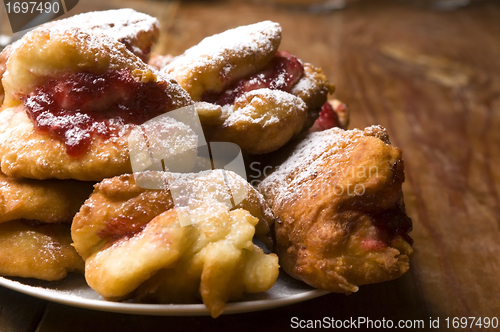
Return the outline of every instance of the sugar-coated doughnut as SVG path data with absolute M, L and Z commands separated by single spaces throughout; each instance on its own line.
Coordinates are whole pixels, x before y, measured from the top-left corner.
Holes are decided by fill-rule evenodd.
M 269 231 L 268 224 L 273 219 L 261 195 L 243 179 L 228 170 L 224 175 L 221 170 L 202 174 L 180 174 L 151 172 L 135 174 L 168 183 L 168 188 L 155 190 L 140 188 L 131 174 L 104 180 L 96 185 L 96 190 L 83 206 L 73 221 L 72 234 L 75 248 L 85 261 L 85 277 L 90 286 L 108 300 L 134 299 L 140 301 L 167 303 L 192 303 L 202 300 L 215 318 L 221 314 L 227 301 L 239 299 L 244 292 L 260 292 L 271 288 L 278 275 L 278 263 L 275 254 L 266 254 L 251 242 L 255 233 L 263 230 L 257 224 L 264 224 L 265 232 Z M 186 212 L 183 206 L 176 205 L 172 193 L 176 185 L 189 195 L 180 197 L 180 201 L 189 202 L 191 223 L 182 225 L 181 218 Z M 231 195 L 236 206 L 230 207 Z M 226 178 L 231 184 L 228 188 Z
M 102 35 L 89 33 L 82 29 L 72 28 L 67 30 L 39 28 L 27 34 L 13 51 L 7 62 L 7 69 L 2 80 L 5 91 L 5 100 L 0 116 L 0 158 L 2 172 L 9 176 L 39 179 L 56 178 L 100 181 L 104 178 L 131 172 L 127 143 L 127 135 L 133 127 L 168 111 L 192 104 L 190 97 L 173 79 L 157 72 L 143 62 L 119 42 Z
M 381 126 L 373 126 L 360 130 L 346 130 L 334 128 L 310 134 L 293 148 L 289 156 L 278 169 L 259 184 L 258 188 L 268 202 L 277 218 L 275 225 L 276 249 L 282 267 L 290 275 L 305 282 L 314 287 L 334 292 L 349 293 L 356 292 L 361 285 L 395 279 L 409 270 L 409 262 L 413 252 L 411 239 L 408 235 L 413 224 L 405 212 L 401 187 L 404 180 L 403 162 L 400 150 L 390 144 L 386 131 Z

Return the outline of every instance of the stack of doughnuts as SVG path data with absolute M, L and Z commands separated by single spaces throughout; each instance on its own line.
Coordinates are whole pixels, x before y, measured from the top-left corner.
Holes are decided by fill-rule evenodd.
M 278 23 L 266 21 L 235 28 L 207 38 L 179 55 L 149 54 L 160 32 L 157 19 L 128 9 L 84 14 L 40 26 L 0 52 L 0 219 L 0 275 L 55 280 L 64 278 L 68 272 L 84 273 L 88 285 L 107 300 L 164 303 L 205 303 L 214 318 L 222 313 L 226 302 L 242 299 L 244 293 L 266 291 L 277 281 L 280 264 L 288 274 L 318 288 L 347 293 L 356 291 L 359 285 L 393 279 L 406 272 L 411 254 L 411 220 L 405 215 L 401 187 L 404 177 L 400 150 L 392 146 L 383 128 L 348 131 L 348 106 L 329 97 L 335 90 L 321 69 L 279 49 L 283 31 Z M 155 127 L 169 143 L 160 145 L 172 155 L 203 142 L 231 142 L 240 147 L 246 162 L 256 155 L 282 156 L 276 171 L 255 188 L 235 173 L 218 169 L 180 174 L 174 164 L 162 162 L 160 169 L 135 170 L 130 143 L 145 124 L 186 108 L 193 109 L 204 133 L 193 133 L 175 116 Z M 357 167 L 376 168 L 378 173 L 352 176 L 344 170 Z M 215 168 L 213 160 L 194 154 L 193 164 Z M 275 253 L 267 254 L 251 242 L 255 234 Z M 144 143 L 143 160 L 147 160 L 154 147 Z M 338 191 L 351 185 L 359 190 L 355 194 Z

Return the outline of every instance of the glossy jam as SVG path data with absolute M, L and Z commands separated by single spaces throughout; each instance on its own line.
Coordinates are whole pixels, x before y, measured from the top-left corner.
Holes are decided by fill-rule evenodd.
M 224 91 L 220 92 L 206 91 L 202 96 L 202 100 L 223 106 L 229 104 L 233 104 L 235 99 L 247 92 L 262 88 L 268 88 L 274 90 L 280 90 L 289 92 L 293 86 L 303 76 L 304 69 L 300 61 L 294 56 L 288 52 L 284 51 L 280 51 L 263 70 L 249 77 L 240 80 L 228 86 Z
M 130 238 L 144 229 L 145 224 L 141 223 L 134 223 L 130 217 L 125 217 L 121 217 L 113 218 L 107 222 L 105 228 L 99 231 L 98 235 L 102 238 L 106 238 L 110 239 L 114 241 L 124 238 Z
M 379 234 L 379 241 L 389 246 L 393 239 L 400 236 L 407 242 L 411 245 L 413 244 L 413 239 L 409 235 L 409 233 L 412 229 L 412 222 L 410 218 L 399 208 L 395 208 L 373 216 L 374 225 L 377 229 Z
M 309 131 L 310 132 L 317 131 L 321 131 L 335 127 L 340 127 L 340 123 L 338 115 L 329 102 L 325 102 L 325 103 L 322 107 L 318 118 L 313 125 Z
M 126 70 L 117 72 L 108 72 L 103 74 L 79 73 L 69 75 L 58 80 L 50 80 L 43 86 L 36 89 L 34 93 L 23 98 L 28 116 L 34 123 L 37 130 L 51 135 L 65 144 L 67 153 L 73 157 L 78 158 L 87 152 L 94 136 L 100 136 L 106 138 L 120 135 L 128 124 L 140 124 L 172 109 L 172 102 L 167 94 L 164 86 L 165 82 L 156 83 L 152 82 L 144 83 L 136 81 Z

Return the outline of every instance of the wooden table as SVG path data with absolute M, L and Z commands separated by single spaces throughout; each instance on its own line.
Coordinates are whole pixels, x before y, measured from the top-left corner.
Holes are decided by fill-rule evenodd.
M 500 3 L 482 2 L 451 12 L 438 12 L 399 1 L 362 1 L 342 10 L 321 15 L 245 2 L 208 2 L 112 1 L 81 0 L 73 12 L 125 7 L 129 6 L 158 17 L 162 24 L 162 34 L 156 52 L 178 54 L 204 37 L 240 25 L 270 19 L 281 23 L 283 30 L 282 49 L 287 49 L 302 59 L 320 66 L 337 86 L 336 97 L 347 103 L 352 111 L 351 128 L 379 124 L 387 128 L 393 143 L 404 150 L 406 177 L 404 188 L 407 209 L 414 222 L 413 233 L 415 254 L 408 274 L 395 281 L 361 287 L 358 293 L 352 295 L 332 294 L 302 303 L 266 311 L 209 318 L 133 316 L 87 310 L 56 304 L 0 288 L 0 331 L 156 331 L 205 330 L 278 331 L 291 329 L 291 317 L 297 317 L 302 320 L 327 318 L 346 319 L 361 317 L 410 321 L 423 320 L 426 330 L 431 330 L 429 320 L 440 318 L 440 330 L 446 330 L 445 317 L 500 317 L 500 166 L 500 135 Z M 9 32 L 4 8 L 0 6 L 2 33 Z M 462 330 L 485 331 L 489 329 L 474 327 Z

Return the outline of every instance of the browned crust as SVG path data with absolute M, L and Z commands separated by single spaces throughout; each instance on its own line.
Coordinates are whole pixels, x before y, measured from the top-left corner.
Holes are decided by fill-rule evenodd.
M 277 252 L 280 258 L 280 264 L 287 273 L 315 287 L 335 292 L 351 293 L 356 291 L 360 285 L 385 281 L 399 277 L 409 269 L 409 260 L 413 252 L 406 233 L 397 233 L 385 238 L 381 226 L 389 228 L 396 224 L 406 227 L 411 221 L 405 214 L 401 188 L 404 178 L 401 150 L 389 144 L 386 133 L 379 127 L 371 127 L 361 131 L 346 131 L 336 128 L 317 134 L 301 145 L 295 152 L 308 152 L 308 144 L 318 144 L 318 139 L 329 143 L 324 150 L 317 150 L 310 160 L 301 163 L 294 155 L 281 166 L 282 170 L 276 172 L 263 181 L 258 188 L 264 195 L 278 219 L 275 225 Z M 374 173 L 361 174 L 362 170 L 370 173 L 370 168 Z M 349 195 L 347 188 L 352 188 Z

